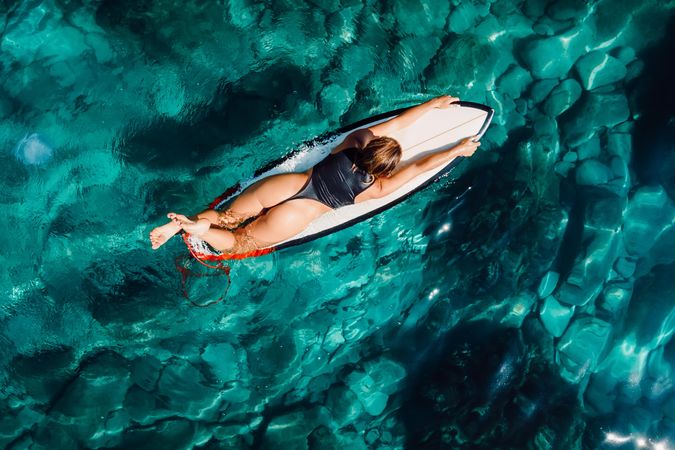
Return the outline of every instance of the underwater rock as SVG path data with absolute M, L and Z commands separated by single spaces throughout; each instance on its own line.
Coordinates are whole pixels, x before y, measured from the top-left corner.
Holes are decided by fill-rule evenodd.
M 584 393 L 584 399 L 585 403 L 588 407 L 589 411 L 597 415 L 602 415 L 611 414 L 614 410 L 616 398 L 616 394 L 612 388 L 609 388 L 605 385 L 604 380 L 596 378 L 595 374 L 591 374 L 590 380 Z
M 533 104 L 538 104 L 544 100 L 558 84 L 560 80 L 554 79 L 542 79 L 540 80 L 536 80 L 531 86 L 529 93 L 529 98 Z
M 575 167 L 575 163 L 568 161 L 560 161 L 555 163 L 554 167 L 554 171 L 563 177 L 567 177 L 569 171 Z
M 475 25 L 476 21 L 480 16 L 484 16 L 488 8 L 486 3 L 482 4 L 467 2 L 456 4 L 453 9 L 448 19 L 448 27 L 449 31 L 459 34 L 463 33 Z M 446 14 L 441 17 L 445 18 Z
M 523 322 L 532 309 L 532 306 L 535 304 L 537 297 L 534 293 L 526 291 L 508 300 L 508 304 L 511 306 L 509 310 L 500 321 L 503 325 L 510 327 L 521 327 Z
M 37 5 L 30 3 L 16 5 L 18 6 L 11 15 L 7 15 L 3 12 L 5 19 L 0 47 L 3 54 L 10 55 L 13 60 L 19 62 L 24 66 L 29 66 L 35 59 L 38 49 L 51 39 L 44 35 L 58 34 L 58 30 L 53 30 L 60 19 L 59 8 L 41 7 L 34 7 Z
M 129 372 L 126 366 L 126 360 L 121 356 L 111 351 L 104 351 L 91 357 L 89 361 L 83 363 L 77 377 L 65 387 L 63 392 L 55 401 L 50 411 L 50 415 L 57 417 L 65 416 L 72 419 L 68 426 L 69 432 L 85 442 L 95 442 L 99 423 L 95 421 L 84 419 L 94 417 L 103 419 L 111 412 L 123 408 L 123 402 L 129 386 Z
M 164 400 L 166 408 L 181 414 L 189 418 L 203 418 L 212 417 L 218 405 L 218 390 L 209 386 L 201 372 L 188 362 L 175 357 L 162 371 L 157 386 L 157 394 Z
M 328 36 L 336 38 L 335 46 L 339 45 L 352 43 L 356 39 L 358 34 L 357 28 L 357 15 L 360 11 L 360 5 L 344 8 L 340 8 L 336 11 L 327 17 L 325 23 Z
M 342 328 L 334 324 L 326 333 L 322 345 L 322 349 L 327 352 L 332 352 L 336 350 L 343 344 L 346 342 L 342 333 Z
M 575 113 L 562 127 L 565 134 L 566 141 L 572 145 L 578 145 L 593 136 L 599 128 L 604 127 L 610 128 L 626 120 L 629 116 L 630 112 L 625 94 L 601 94 L 591 93 L 583 96 L 580 104 L 576 105 L 574 109 Z
M 372 71 L 375 65 L 375 58 L 373 57 L 372 50 L 366 47 L 358 46 L 348 46 L 336 57 L 337 61 L 337 65 L 336 69 L 330 72 L 328 76 L 329 83 L 325 84 L 335 83 L 349 91 L 355 89 L 358 81 Z
M 672 4 L 667 10 L 663 10 L 661 2 L 655 1 L 625 0 L 618 2 L 607 0 L 600 0 L 595 6 L 594 17 L 597 28 L 595 41 L 604 48 L 616 46 L 631 45 L 638 52 L 650 45 L 663 34 L 671 16 Z
M 573 321 L 560 340 L 557 345 L 556 363 L 561 366 L 561 374 L 568 382 L 577 383 L 588 374 L 595 370 L 609 342 L 612 328 L 610 324 L 596 317 L 582 317 Z
M 623 238 L 626 250 L 629 255 L 637 257 L 642 256 L 650 250 L 663 228 L 671 223 L 675 214 L 675 208 L 664 189 L 660 186 L 643 186 L 636 191 L 630 199 L 625 214 Z
M 559 301 L 568 305 L 584 306 L 597 297 L 602 290 L 603 282 L 607 277 L 616 258 L 618 245 L 621 236 L 607 228 L 600 228 L 593 231 L 588 231 L 586 240 L 590 241 L 585 250 L 582 250 L 575 260 L 572 268 L 566 280 L 559 287 L 553 296 Z
M 47 448 L 70 449 L 75 449 L 83 446 L 83 439 L 65 425 L 53 419 L 48 419 L 39 427 L 33 432 L 32 439 L 38 447 Z M 88 444 L 96 445 L 95 442 L 89 441 Z M 23 443 L 19 441 L 19 446 Z
M 363 367 L 366 373 L 373 379 L 379 390 L 389 395 L 394 393 L 399 389 L 398 385 L 406 377 L 406 371 L 403 366 L 387 358 L 382 357 L 377 359 L 364 362 Z
M 645 65 L 643 61 L 639 60 L 634 60 L 626 66 L 627 73 L 626 71 L 625 82 L 629 82 L 639 77 L 644 69 Z
M 559 278 L 559 274 L 554 271 L 548 271 L 541 280 L 537 291 L 539 298 L 544 298 L 550 295 L 554 290 L 558 282 Z
M 40 165 L 45 163 L 52 159 L 54 151 L 46 142 L 43 137 L 36 133 L 27 135 L 18 142 L 14 149 L 14 155 L 26 165 Z
M 126 392 L 123 403 L 124 410 L 127 411 L 131 419 L 142 424 L 151 423 L 155 420 L 167 416 L 167 411 L 162 403 L 157 399 L 156 395 L 143 389 L 139 386 L 134 384 Z
M 636 347 L 651 351 L 662 345 L 668 344 L 675 333 L 675 308 L 672 300 L 675 295 L 675 287 L 672 283 L 675 263 L 670 263 L 657 266 L 653 268 L 649 276 L 642 277 L 636 280 L 632 299 L 641 299 L 640 303 L 632 300 L 625 315 L 624 333 L 631 336 Z
M 616 260 L 614 266 L 614 270 L 620 275 L 625 278 L 631 277 L 635 271 L 636 266 L 636 262 L 632 258 L 626 257 L 621 257 Z
M 617 82 L 625 77 L 627 72 L 625 66 L 620 60 L 600 51 L 596 51 L 583 56 L 579 60 L 575 66 L 583 85 L 586 90 L 591 90 L 601 86 Z
M 126 430 L 122 437 L 122 441 L 118 446 L 122 448 L 185 448 L 193 446 L 196 440 L 198 443 L 201 439 L 198 433 L 198 427 L 197 423 L 177 417 L 173 417 L 166 420 L 160 421 L 147 427 L 134 427 Z
M 265 5 L 262 3 L 252 3 L 245 0 L 231 0 L 228 4 L 229 22 L 239 28 L 246 29 L 251 26 L 252 26 L 258 21 L 261 14 L 265 9 Z
M 625 65 L 635 60 L 636 56 L 635 50 L 629 46 L 622 46 L 613 50 L 612 55 L 615 57 Z
M 21 381 L 23 388 L 36 403 L 46 403 L 55 398 L 66 383 L 73 376 L 76 369 L 76 358 L 71 347 L 57 347 L 38 351 L 30 355 L 18 355 L 12 360 L 11 365 L 13 372 Z
M 586 159 L 576 168 L 576 182 L 580 185 L 593 185 L 595 186 L 607 183 L 612 177 L 612 172 L 607 166 L 594 159 Z
M 441 40 L 435 36 L 422 37 L 414 36 L 406 36 L 399 41 L 393 52 L 394 56 L 392 63 L 396 63 L 396 66 L 400 67 L 401 75 L 404 79 L 416 79 L 420 73 L 423 73 L 438 50 L 441 45 Z
M 571 19 L 576 19 L 584 16 L 587 14 L 589 6 L 587 2 L 582 0 L 557 0 L 556 2 L 550 3 L 546 11 L 548 16 L 557 21 L 563 21 Z
M 512 62 L 512 58 L 507 56 L 506 52 L 502 52 L 475 36 L 464 34 L 457 38 L 449 40 L 447 44 L 440 49 L 437 55 L 436 64 L 430 67 L 430 72 L 428 76 L 428 82 L 433 84 L 445 92 L 463 92 L 462 97 L 466 99 L 474 99 L 480 102 L 486 94 L 483 86 L 489 85 L 490 81 L 502 74 Z
M 500 46 L 502 41 L 508 42 L 509 39 L 525 37 L 532 33 L 532 23 L 518 14 L 512 14 L 504 17 L 496 17 L 490 14 L 475 27 L 471 29 L 471 33 L 496 46 Z
M 639 271 L 640 275 L 651 269 L 653 267 L 662 264 L 670 264 L 675 261 L 675 220 L 671 220 L 671 223 L 665 226 L 658 234 L 650 252 L 642 259 L 640 261 L 640 267 Z M 637 267 L 635 272 L 638 272 Z
M 345 448 L 344 443 L 339 441 L 337 437 L 330 428 L 324 425 L 318 425 L 309 435 L 307 439 L 308 450 L 341 450 Z
M 49 66 L 48 72 L 53 78 L 55 83 L 64 88 L 70 88 L 78 83 L 79 80 L 83 73 L 86 73 L 88 68 L 87 64 L 83 62 L 64 61 L 60 61 Z
M 67 26 L 59 22 L 58 31 L 54 30 L 46 36 L 36 53 L 36 57 L 54 61 L 65 61 L 74 60 L 81 56 L 83 52 L 91 49 L 85 42 L 85 38 L 82 32 L 76 28 Z M 37 42 L 41 39 L 35 39 Z
M 325 87 L 319 92 L 318 104 L 323 114 L 329 117 L 339 117 L 350 108 L 353 98 L 353 94 L 349 91 L 336 84 L 331 84 Z
M 529 17 L 533 19 L 537 19 L 544 14 L 547 2 L 540 0 L 525 0 L 522 6 L 523 13 Z
M 320 425 L 329 426 L 329 414 L 325 407 L 316 407 L 302 411 L 296 411 L 273 417 L 267 426 L 263 439 L 262 448 L 277 449 L 300 450 L 308 450 L 308 436 Z
M 541 146 L 546 154 L 545 158 L 557 158 L 560 147 L 560 141 L 558 125 L 556 119 L 543 115 L 539 115 L 534 121 L 533 128 L 537 137 L 536 143 Z
M 582 90 L 578 82 L 571 78 L 565 80 L 555 87 L 543 105 L 543 109 L 545 113 L 552 117 L 557 117 L 569 109 L 580 98 Z
M 8 95 L 5 94 L 1 88 L 0 91 L 0 120 L 10 116 L 14 109 L 14 105 L 13 105 L 11 100 Z
M 443 29 L 446 18 L 450 10 L 450 6 L 449 2 L 438 0 L 425 1 L 421 0 L 400 0 L 392 3 L 392 11 L 396 19 L 398 31 L 399 35 L 428 36 L 434 34 L 439 34 Z
M 234 348 L 231 344 L 227 343 L 208 344 L 201 355 L 202 360 L 208 363 L 212 372 L 220 382 L 224 382 L 239 379 L 238 357 Z
M 600 137 L 596 134 L 586 141 L 582 143 L 577 147 L 574 148 L 577 154 L 579 160 L 585 160 L 591 158 L 598 158 L 601 152 Z
M 521 51 L 521 56 L 535 78 L 560 78 L 567 74 L 575 62 L 584 52 L 585 46 L 592 34 L 587 22 L 556 36 L 536 39 L 527 43 Z
M 118 409 L 109 413 L 105 420 L 105 428 L 108 433 L 112 435 L 118 435 L 129 425 L 130 421 L 130 415 L 126 410 L 122 409 Z
M 377 416 L 385 409 L 388 399 L 388 395 L 380 391 L 381 387 L 375 379 L 365 372 L 358 371 L 354 371 L 347 376 L 345 382 L 356 396 L 366 412 L 373 416 Z
M 546 330 L 550 332 L 555 337 L 560 337 L 566 328 L 570 321 L 574 312 L 574 306 L 570 307 L 565 306 L 556 301 L 554 297 L 548 295 L 544 300 L 540 307 L 540 311 L 539 316 Z
M 513 99 L 516 99 L 520 97 L 522 93 L 532 81 L 532 78 L 526 70 L 517 65 L 514 65 L 503 74 L 497 82 L 497 89 L 500 93 Z
M 604 289 L 598 303 L 598 306 L 609 312 L 614 316 L 617 317 L 622 313 L 629 303 L 632 295 L 632 286 L 627 286 L 620 283 L 609 283 Z
M 153 104 L 157 112 L 168 117 L 172 117 L 176 116 L 183 110 L 186 100 L 185 87 L 180 75 L 173 70 L 164 70 L 157 75 L 152 86 L 152 94 Z
M 585 227 L 590 235 L 590 230 L 596 229 L 603 230 L 615 228 L 621 223 L 626 205 L 626 199 L 603 195 L 599 198 L 587 203 L 585 213 Z
M 245 402 L 250 399 L 252 395 L 252 391 L 244 386 L 244 383 L 239 381 L 234 381 L 226 383 L 221 391 L 221 398 L 226 401 L 232 403 L 240 403 Z
M 93 49 L 96 59 L 99 64 L 104 64 L 112 61 L 116 55 L 111 45 L 104 35 L 99 33 L 89 33 L 85 35 L 85 41 L 88 46 Z
M 578 153 L 574 151 L 569 151 L 563 155 L 562 161 L 573 162 L 577 161 L 579 159 L 578 157 Z
M 625 389 L 629 386 L 639 387 L 641 375 L 644 371 L 644 365 L 647 354 L 646 350 L 636 346 L 632 336 L 627 336 L 626 338 L 616 341 L 598 366 L 595 373 L 591 375 L 589 385 L 585 394 L 586 398 L 590 400 L 592 408 L 600 412 L 606 412 L 614 409 L 616 401 L 626 401 L 626 398 L 621 399 L 630 388 Z
M 662 399 L 668 394 L 670 386 L 668 386 L 670 380 L 668 378 L 675 375 L 675 345 L 668 343 L 651 351 L 647 360 L 645 369 L 645 379 L 643 380 L 645 396 L 651 400 L 657 400 Z
M 162 364 L 158 359 L 151 355 L 142 355 L 132 361 L 130 365 L 131 377 L 131 381 L 132 381 L 145 390 L 150 392 L 154 390 L 162 368 Z
M 628 162 L 631 160 L 632 150 L 632 137 L 630 133 L 610 132 L 608 135 L 606 148 L 609 154 L 620 157 L 623 161 Z
M 295 334 L 291 329 L 277 335 L 274 339 L 270 339 L 265 335 L 261 335 L 258 340 L 248 347 L 246 349 L 248 356 L 247 360 L 251 374 L 255 378 L 278 377 L 280 380 L 290 370 L 295 367 L 295 363 L 300 360 L 303 352 L 298 350 L 294 337 Z
M 356 395 L 353 391 L 343 385 L 335 385 L 328 390 L 325 406 L 327 407 L 336 423 L 341 427 L 348 424 L 353 423 L 363 414 L 363 407 Z

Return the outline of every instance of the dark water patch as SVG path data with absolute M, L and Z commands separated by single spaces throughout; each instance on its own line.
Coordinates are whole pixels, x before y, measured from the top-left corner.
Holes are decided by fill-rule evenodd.
M 76 368 L 77 358 L 71 347 L 61 346 L 53 348 L 42 349 L 33 354 L 25 355 L 17 355 L 10 364 L 13 375 L 20 379 L 26 392 L 38 403 L 46 403 L 50 401 L 59 393 L 62 386 L 73 374 Z
M 120 155 L 128 162 L 153 168 L 190 167 L 199 168 L 207 163 L 209 158 L 230 145 L 241 145 L 255 138 L 265 124 L 295 108 L 300 100 L 306 99 L 311 76 L 308 72 L 295 65 L 279 63 L 268 67 L 259 72 L 251 72 L 233 84 L 224 83 L 208 105 L 195 105 L 191 120 L 163 118 L 148 126 L 130 132 L 123 145 L 118 148 Z
M 97 261 L 89 267 L 83 277 L 81 290 L 89 300 L 88 307 L 93 317 L 101 324 L 122 330 L 126 333 L 143 335 L 143 329 L 134 329 L 134 325 L 151 319 L 159 321 L 164 314 L 175 314 L 175 308 L 181 304 L 179 276 L 169 261 L 163 262 L 161 266 L 156 266 L 151 263 L 143 251 L 134 251 L 119 256 L 119 260 L 126 262 L 122 270 L 117 261 Z M 165 277 L 167 272 L 173 275 L 173 283 L 157 283 L 157 279 Z
M 153 10 L 155 3 L 151 0 L 104 0 L 97 6 L 95 17 L 97 24 L 103 28 L 122 35 L 126 38 L 135 37 L 145 55 L 151 58 L 164 59 L 169 55 L 175 55 L 174 49 L 171 44 L 161 33 L 164 24 L 159 13 Z
M 538 197 L 539 193 L 527 181 L 512 177 L 526 161 L 520 161 L 520 153 L 515 150 L 519 141 L 515 140 L 503 148 L 496 162 L 485 165 L 475 164 L 431 205 L 425 215 L 431 224 L 424 233 L 431 236 L 427 254 L 430 265 L 435 261 L 444 261 L 444 267 L 459 277 L 452 290 L 459 295 L 453 297 L 453 302 L 466 295 L 468 302 L 472 302 L 475 296 L 488 295 L 493 298 L 504 298 L 520 290 L 535 287 L 538 279 L 551 263 L 551 256 L 557 253 L 563 239 L 559 228 L 562 215 L 558 208 Z M 457 206 L 452 202 L 458 194 L 447 194 L 462 190 L 463 199 Z M 529 133 L 525 128 L 516 134 L 521 138 Z M 442 224 L 447 224 L 449 229 L 443 233 Z M 431 272 L 436 272 L 436 268 L 430 267 Z
M 23 190 L 24 186 L 30 179 L 30 175 L 29 168 L 18 160 L 18 159 L 8 151 L 0 156 L 0 167 L 2 167 L 2 177 L 5 187 L 0 194 L 0 199 L 7 202 L 16 201 L 17 196 Z M 41 170 L 39 167 L 35 170 Z
M 406 448 L 520 448 L 533 439 L 539 429 L 548 428 L 555 448 L 567 448 L 579 435 L 581 430 L 574 426 L 578 419 L 574 412 L 576 406 L 571 388 L 566 388 L 554 371 L 535 357 L 536 347 L 526 343 L 520 330 L 501 328 L 489 322 L 479 321 L 459 325 L 441 337 L 423 359 L 411 366 L 403 393 L 403 402 L 398 414 L 407 429 Z
M 675 64 L 672 59 L 675 54 L 675 16 L 669 20 L 663 40 L 638 54 L 645 64 L 641 76 L 628 85 L 628 94 L 640 114 L 636 121 L 633 136 L 634 149 L 632 162 L 639 183 L 649 185 L 662 184 L 671 197 L 675 200 L 675 137 L 675 87 L 673 80 L 675 73 Z
M 566 279 L 573 267 L 575 259 L 581 250 L 582 246 L 582 241 L 584 221 L 585 199 L 578 190 L 577 185 L 570 180 L 564 179 L 561 183 L 561 205 L 567 210 L 568 220 L 562 239 L 560 250 L 555 257 L 553 265 L 556 271 L 561 275 L 561 279 Z

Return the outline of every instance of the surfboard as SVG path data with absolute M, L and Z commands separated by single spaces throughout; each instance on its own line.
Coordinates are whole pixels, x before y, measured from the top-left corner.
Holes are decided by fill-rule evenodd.
M 337 208 L 327 212 L 313 221 L 301 232 L 279 243 L 247 253 L 234 254 L 222 253 L 212 248 L 199 238 L 183 232 L 183 238 L 193 256 L 203 261 L 213 261 L 245 258 L 259 256 L 292 246 L 305 243 L 361 222 L 399 203 L 450 172 L 464 157 L 457 157 L 446 164 L 422 173 L 387 196 Z M 403 150 L 402 162 L 413 161 L 434 152 L 442 151 L 454 146 L 464 138 L 475 135 L 481 137 L 488 128 L 494 113 L 493 109 L 483 104 L 461 101 L 446 109 L 432 108 L 407 128 L 391 135 L 400 143 Z M 401 108 L 359 121 L 301 144 L 297 149 L 257 170 L 250 179 L 240 182 L 229 188 L 209 205 L 212 209 L 223 210 L 228 201 L 259 180 L 275 174 L 306 171 L 326 157 L 348 134 L 357 129 L 369 127 L 396 117 L 409 108 Z

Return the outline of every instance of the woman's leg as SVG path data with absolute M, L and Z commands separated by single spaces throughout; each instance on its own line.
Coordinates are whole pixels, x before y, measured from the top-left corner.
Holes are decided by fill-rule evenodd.
M 217 250 L 230 253 L 242 253 L 275 244 L 289 238 L 303 230 L 309 223 L 322 214 L 332 209 L 331 208 L 313 200 L 305 199 L 295 199 L 270 209 L 267 214 L 257 219 L 250 224 L 233 232 L 213 227 L 209 220 L 205 218 L 194 221 L 182 215 L 171 213 L 173 219 L 182 229 L 204 240 Z
M 156 249 L 160 247 L 181 230 L 180 224 L 173 220 L 170 220 L 169 222 L 161 226 L 154 228 L 150 233 L 150 238 L 152 246 L 152 249 Z M 208 220 L 212 223 L 217 223 L 218 217 L 218 213 L 213 210 L 205 210 L 196 215 L 191 218 L 193 220 L 198 220 L 203 218 Z M 172 213 L 170 213 L 166 215 L 170 219 L 172 219 Z
M 311 169 L 305 172 L 277 174 L 270 176 L 258 181 L 245 189 L 242 193 L 238 195 L 230 205 L 227 210 L 218 213 L 220 217 L 219 225 L 224 227 L 231 228 L 238 225 L 247 219 L 259 215 L 263 209 L 269 209 L 282 202 L 297 193 L 303 186 L 311 175 Z
M 297 193 L 311 175 L 311 169 L 305 172 L 277 174 L 258 181 L 245 189 L 242 193 L 238 195 L 226 211 L 205 210 L 190 218 L 193 222 L 203 218 L 220 227 L 231 229 L 235 228 L 248 219 L 258 215 L 266 208 L 270 208 Z M 180 225 L 172 220 L 166 224 L 153 229 L 150 234 L 150 238 L 153 249 L 157 249 L 181 230 Z

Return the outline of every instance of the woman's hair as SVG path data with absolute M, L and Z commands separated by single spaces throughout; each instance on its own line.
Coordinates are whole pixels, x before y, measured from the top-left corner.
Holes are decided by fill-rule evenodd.
M 384 176 L 389 177 L 402 158 L 402 149 L 399 143 L 395 139 L 384 136 L 371 139 L 364 148 L 354 153 L 354 163 L 359 167 L 376 177 Z

